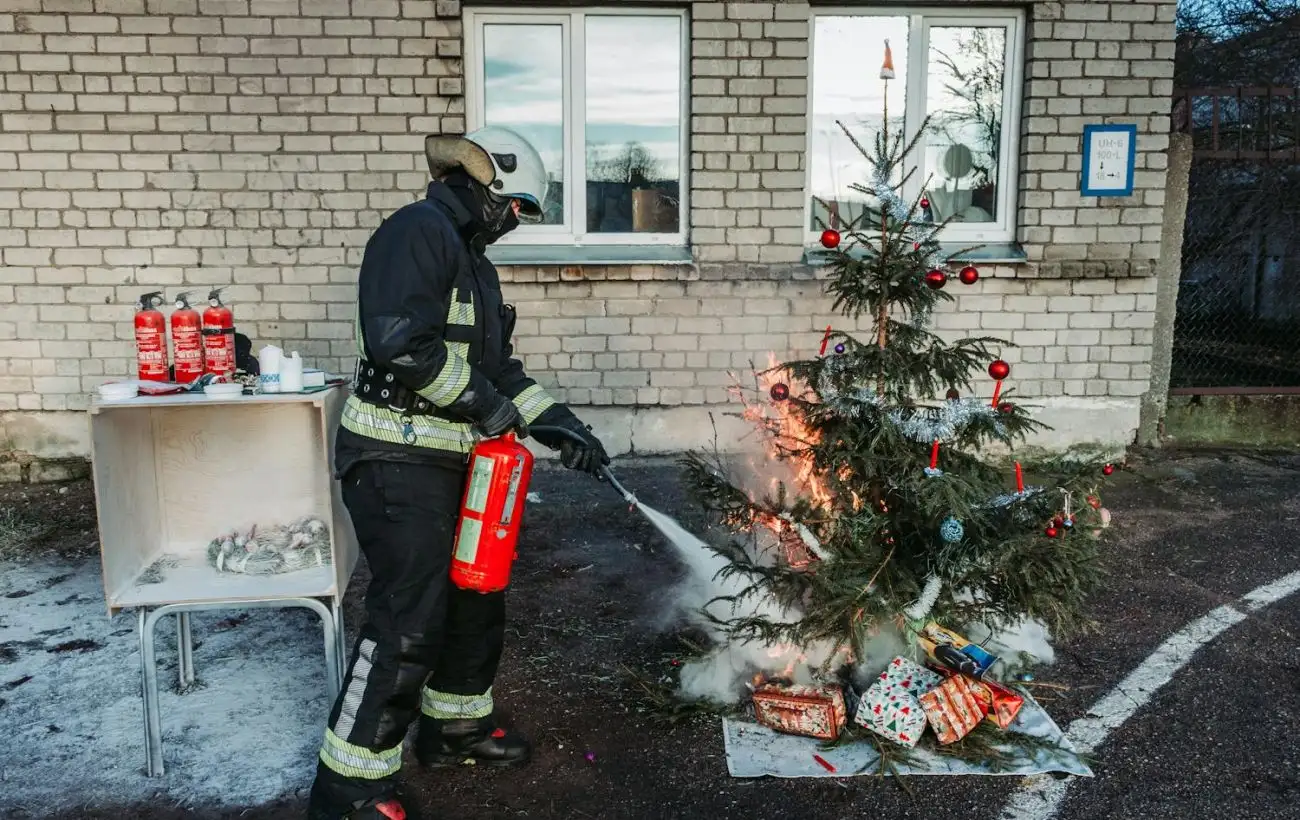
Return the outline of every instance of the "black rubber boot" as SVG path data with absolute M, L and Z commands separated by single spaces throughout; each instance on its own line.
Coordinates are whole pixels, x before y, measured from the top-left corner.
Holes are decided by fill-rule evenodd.
M 452 766 L 475 765 L 505 766 L 525 763 L 530 757 L 531 745 L 522 735 L 510 729 L 499 727 L 493 718 L 442 720 L 421 716 L 415 747 L 415 757 L 424 766 Z
M 421 820 L 410 801 L 403 797 L 395 779 L 389 778 L 370 780 L 345 777 L 318 763 L 317 775 L 310 794 L 307 820 Z

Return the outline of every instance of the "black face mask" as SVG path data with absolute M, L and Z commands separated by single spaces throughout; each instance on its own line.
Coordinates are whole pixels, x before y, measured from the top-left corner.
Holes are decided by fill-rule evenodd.
M 457 170 L 446 177 L 444 181 L 472 216 L 472 222 L 466 231 L 470 239 L 480 250 L 518 227 L 519 223 L 509 198 L 498 196 L 462 170 Z

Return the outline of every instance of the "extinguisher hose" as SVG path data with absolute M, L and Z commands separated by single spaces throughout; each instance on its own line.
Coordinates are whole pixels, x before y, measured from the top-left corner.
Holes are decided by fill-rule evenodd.
M 630 504 L 634 505 L 638 503 L 635 495 L 626 489 L 614 476 L 608 465 L 601 465 L 598 470 L 600 478 L 606 481 Z M 530 425 L 528 429 L 529 433 L 540 432 L 565 436 L 581 444 L 585 444 L 587 440 L 578 433 L 565 427 L 546 425 Z

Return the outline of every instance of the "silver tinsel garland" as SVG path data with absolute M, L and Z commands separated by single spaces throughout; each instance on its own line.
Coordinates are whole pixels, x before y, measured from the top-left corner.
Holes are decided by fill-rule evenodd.
M 886 411 L 882 414 L 895 424 L 908 439 L 923 443 L 952 441 L 976 419 L 994 419 L 994 430 L 1001 436 L 1006 434 L 1005 426 L 998 419 L 997 411 L 982 399 L 974 397 L 946 400 L 937 406 L 913 408 L 890 408 L 873 387 L 858 385 L 847 391 L 840 391 L 835 386 L 835 376 L 844 373 L 849 364 L 838 365 L 838 359 L 847 357 L 837 357 L 827 361 L 820 376 L 817 391 L 824 404 L 839 415 L 849 418 L 862 418 L 870 412 Z

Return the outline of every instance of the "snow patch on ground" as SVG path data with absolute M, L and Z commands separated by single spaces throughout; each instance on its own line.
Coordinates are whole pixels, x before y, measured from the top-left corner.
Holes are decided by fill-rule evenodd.
M 108 619 L 98 560 L 82 562 L 0 563 L 0 816 L 13 809 L 52 813 L 86 805 L 106 806 L 148 801 L 184 806 L 246 806 L 266 802 L 309 788 L 328 711 L 322 629 L 317 615 L 301 609 L 235 609 L 195 613 L 191 617 L 198 688 L 178 695 L 175 618 L 163 618 L 156 632 L 165 776 L 145 777 L 144 727 L 140 657 L 135 614 L 129 611 Z

